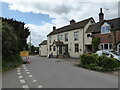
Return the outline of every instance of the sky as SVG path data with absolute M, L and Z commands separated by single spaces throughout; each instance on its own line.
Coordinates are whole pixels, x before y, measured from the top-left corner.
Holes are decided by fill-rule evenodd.
M 31 32 L 31 35 L 32 43 L 34 46 L 38 46 L 42 41 L 47 39 L 47 35 L 52 31 L 52 27 L 55 26 L 57 27 L 55 28 L 59 28 L 70 24 L 69 21 L 73 19 L 77 22 L 88 18 L 93 17 L 97 23 L 98 21 L 98 15 L 100 11 L 98 10 L 101 8 L 103 8 L 103 12 L 105 16 L 104 18 L 107 20 L 110 19 L 117 18 L 118 16 L 118 1 L 120 0 L 94 0 L 94 3 L 93 0 L 84 0 L 84 2 L 81 0 L 42 0 L 4 0 L 0 0 L 1 4 L 0 5 L 1 5 L 0 10 L 2 7 L 2 12 L 0 12 L 0 15 L 1 17 L 12 18 L 18 21 L 25 22 L 25 27 L 29 27 Z M 29 38 L 28 36 L 28 41 L 26 42 L 29 42 Z

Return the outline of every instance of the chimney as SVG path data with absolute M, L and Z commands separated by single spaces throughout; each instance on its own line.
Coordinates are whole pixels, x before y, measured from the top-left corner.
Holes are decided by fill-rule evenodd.
M 102 8 L 100 8 L 99 18 L 99 22 L 103 21 L 104 19 L 104 14 L 102 12 Z
M 73 18 L 70 22 L 70 26 L 71 25 L 76 23 L 74 19 Z
M 53 26 L 53 31 L 56 30 L 56 26 Z

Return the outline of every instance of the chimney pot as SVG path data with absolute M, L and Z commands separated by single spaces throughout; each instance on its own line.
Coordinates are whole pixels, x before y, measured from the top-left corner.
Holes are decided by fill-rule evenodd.
M 56 26 L 53 26 L 53 30 L 56 30 Z
M 77 23 L 76 22 L 73 18 L 70 22 L 70 25 Z

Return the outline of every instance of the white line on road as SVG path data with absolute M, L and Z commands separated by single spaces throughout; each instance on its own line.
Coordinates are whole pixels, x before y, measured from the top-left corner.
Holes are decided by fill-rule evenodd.
M 38 81 L 34 79 L 33 80 L 34 83 Z
M 30 77 L 32 77 L 32 75 L 27 75 Z
M 22 79 L 20 81 L 22 84 L 26 82 L 24 81 L 26 80 Z
M 24 77 L 23 76 L 19 76 L 20 79 Z
M 30 74 L 30 72 L 26 72 L 26 74 Z
M 21 75 L 21 73 L 18 73 L 18 75 Z
M 25 70 L 26 72 L 30 70 Z
M 20 70 L 20 68 L 16 68 L 19 70 Z
M 23 88 L 29 88 L 28 85 L 23 85 Z
M 17 70 L 17 72 L 20 72 L 20 70 Z
M 40 86 L 39 84 L 38 88 L 42 88 L 41 84 Z

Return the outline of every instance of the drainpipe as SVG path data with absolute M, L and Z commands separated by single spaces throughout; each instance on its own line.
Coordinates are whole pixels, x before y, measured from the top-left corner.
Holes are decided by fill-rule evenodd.
M 116 51 L 116 31 L 117 30 L 113 29 L 113 51 Z
M 83 29 L 83 54 L 84 52 L 84 27 Z

